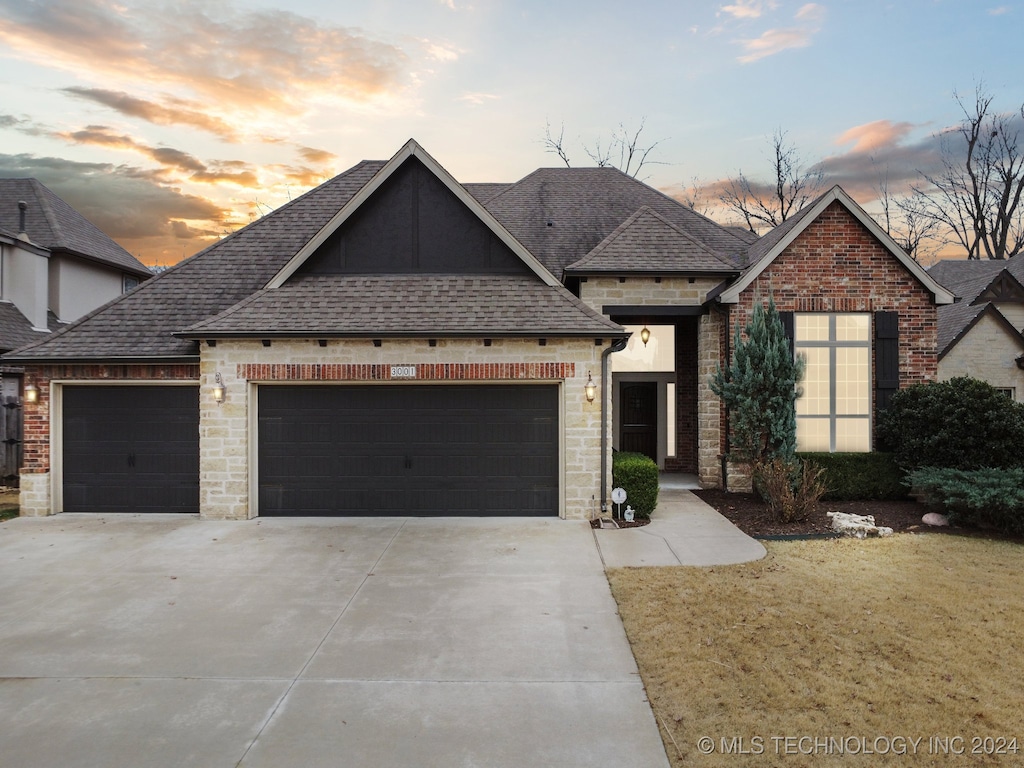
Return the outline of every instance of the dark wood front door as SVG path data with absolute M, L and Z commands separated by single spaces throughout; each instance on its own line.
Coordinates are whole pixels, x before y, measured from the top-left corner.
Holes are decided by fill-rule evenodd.
M 620 450 L 626 452 L 641 452 L 657 462 L 657 424 L 658 420 L 657 401 L 657 382 L 622 382 L 620 386 Z

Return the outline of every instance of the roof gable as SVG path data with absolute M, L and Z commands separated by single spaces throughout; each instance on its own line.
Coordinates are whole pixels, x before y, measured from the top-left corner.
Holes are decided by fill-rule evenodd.
M 583 258 L 641 208 L 646 206 L 714 252 L 727 258 L 736 270 L 743 265 L 750 239 L 701 215 L 660 191 L 612 167 L 591 168 L 540 168 L 487 200 L 486 208 L 555 275 L 562 276 L 566 268 Z
M 618 273 L 633 272 L 692 272 L 735 273 L 736 269 L 728 260 L 691 236 L 648 206 L 643 206 L 619 226 L 582 259 L 566 267 L 566 274 Z
M 834 202 L 839 203 L 871 233 L 933 296 L 936 304 L 951 304 L 954 300 L 954 294 L 940 284 L 898 246 L 892 239 L 838 184 L 829 190 L 785 222 L 768 233 L 749 249 L 749 264 L 739 279 L 720 294 L 719 299 L 722 303 L 737 303 L 741 293 L 745 290 Z
M 1001 302 L 1024 303 L 1024 287 L 1007 269 L 1003 269 L 996 276 L 978 295 L 971 303 L 975 304 L 987 302 Z
M 332 246 L 327 242 L 365 205 L 376 207 L 380 200 L 374 201 L 375 194 L 384 187 L 382 196 L 389 205 L 383 205 L 382 210 L 401 202 L 403 184 L 411 179 L 424 177 L 416 171 L 401 171 L 407 162 L 414 159 L 459 203 L 463 206 L 513 255 L 548 286 L 560 285 L 557 279 L 520 243 L 463 187 L 426 152 L 414 140 L 410 140 L 353 198 L 346 203 L 310 241 L 306 243 L 264 287 L 270 289 L 282 286 L 328 243 L 324 254 L 330 253 Z M 338 236 L 343 239 L 347 232 L 357 232 L 369 225 L 360 217 Z M 384 272 L 401 273 L 402 257 L 395 257 Z M 508 254 L 496 248 L 494 260 L 508 268 Z M 324 267 L 322 262 L 330 260 L 329 256 L 321 255 L 309 269 L 315 271 Z M 407 220 L 415 226 L 421 219 L 409 212 Z M 360 264 L 369 261 L 372 255 L 364 251 Z M 450 198 L 442 204 L 449 211 L 454 210 Z M 412 202 L 416 197 L 409 192 L 408 201 Z M 374 214 L 363 214 L 371 221 Z M 389 183 L 397 173 L 396 182 Z M 400 214 L 392 208 L 391 215 Z M 383 251 L 376 249 L 378 255 Z
M 968 305 L 964 307 L 966 316 L 957 321 L 955 331 L 944 339 L 940 338 L 938 360 L 942 359 L 985 317 L 991 318 L 1011 339 L 1020 349 L 1024 349 L 1024 336 L 991 302 L 983 305 Z
M 297 270 L 295 274 L 464 274 L 530 274 L 530 268 L 498 236 L 433 173 L 414 155 L 407 158 L 327 239 Z
M 30 178 L 0 179 L 0 228 L 17 233 L 20 228 L 19 200 L 27 202 L 25 230 L 31 241 L 52 251 L 62 250 L 80 257 L 144 277 L 150 276 L 151 272 L 142 263 L 100 230 L 73 207 L 36 179 Z

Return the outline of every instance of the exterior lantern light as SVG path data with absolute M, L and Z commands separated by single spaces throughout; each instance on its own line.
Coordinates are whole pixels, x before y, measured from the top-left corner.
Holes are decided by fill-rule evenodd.
M 38 402 L 39 391 L 37 387 L 31 384 L 27 384 L 24 389 L 24 402 L 33 404 Z
M 588 379 L 585 385 L 585 394 L 588 402 L 593 402 L 596 395 L 596 385 L 593 381 L 591 373 L 588 370 Z
M 651 332 L 645 323 L 643 328 L 640 333 L 640 337 L 645 347 L 650 339 L 651 335 Z
M 225 399 L 225 386 L 220 372 L 216 372 L 214 381 L 215 381 L 212 391 L 214 400 L 219 404 L 223 403 Z

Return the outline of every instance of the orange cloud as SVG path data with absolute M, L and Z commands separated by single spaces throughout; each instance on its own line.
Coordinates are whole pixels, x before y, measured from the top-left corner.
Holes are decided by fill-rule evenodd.
M 203 113 L 201 103 L 167 96 L 168 105 L 159 104 L 153 101 L 135 97 L 126 93 L 104 89 L 79 87 L 70 87 L 62 89 L 64 93 L 106 106 L 126 116 L 138 118 L 157 125 L 178 125 L 199 128 L 232 143 L 241 140 L 238 134 L 225 120 Z
M 310 95 L 364 101 L 403 90 L 409 82 L 407 54 L 397 46 L 374 39 L 359 30 L 326 24 L 285 11 L 240 9 L 228 1 L 180 0 L 171 12 L 146 4 L 136 7 L 100 0 L 54 0 L 46 3 L 4 4 L 0 10 L 0 40 L 24 57 L 96 78 L 117 78 L 148 85 L 154 82 L 181 87 L 196 95 L 198 102 L 217 105 L 224 117 L 237 109 L 295 113 Z M 113 108 L 133 110 L 152 119 L 170 119 L 164 108 L 150 109 L 145 103 L 121 102 L 107 94 L 94 92 L 77 95 L 106 100 Z
M 766 4 L 760 0 L 737 0 L 736 4 L 723 6 L 720 11 L 736 18 L 747 19 L 759 18 L 762 14 Z M 770 10 L 774 10 L 778 5 L 774 2 L 768 2 L 767 5 Z
M 900 143 L 914 127 L 913 123 L 903 122 L 894 123 L 888 120 L 880 120 L 853 127 L 842 133 L 835 142 L 838 146 L 854 142 L 851 152 L 874 152 L 881 148 L 890 146 Z

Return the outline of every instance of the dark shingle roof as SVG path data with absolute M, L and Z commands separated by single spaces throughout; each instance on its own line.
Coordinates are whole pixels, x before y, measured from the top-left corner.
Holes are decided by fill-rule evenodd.
M 576 274 L 637 272 L 691 272 L 704 271 L 721 274 L 736 273 L 736 268 L 728 260 L 688 234 L 648 206 L 643 206 L 614 230 L 585 257 L 566 267 L 566 271 Z
M 52 251 L 61 250 L 71 252 L 143 277 L 151 275 L 149 269 L 105 234 L 62 199 L 38 181 L 31 178 L 0 179 L 0 227 L 10 232 L 20 232 L 19 200 L 27 202 L 25 231 L 31 241 Z
M 954 292 L 960 299 L 956 304 L 938 306 L 937 328 L 939 357 L 943 357 L 990 306 L 990 302 L 976 300 L 1005 270 L 1018 282 L 1024 283 L 1024 253 L 1007 260 L 943 260 L 929 268 L 928 274 Z
M 175 332 L 219 313 L 261 289 L 385 163 L 363 162 L 231 235 L 202 252 L 148 280 L 138 288 L 91 313 L 49 339 L 17 351 L 12 357 L 24 361 L 164 357 L 171 358 L 192 357 L 198 354 L 196 342 L 171 335 Z
M 0 301 L 0 352 L 4 352 L 51 337 L 49 333 L 35 330 L 31 323 L 14 304 L 6 301 Z M 65 327 L 51 311 L 48 315 L 48 326 L 50 333 Z
M 737 266 L 743 265 L 749 243 L 735 233 L 702 216 L 655 189 L 613 168 L 550 168 L 537 170 L 486 202 L 485 207 L 532 253 L 560 280 L 566 268 L 590 252 L 619 226 L 642 207 L 646 206 Z
M 534 276 L 415 275 L 301 275 L 276 288 L 262 290 L 215 317 L 192 326 L 180 335 L 202 338 L 221 336 L 351 336 L 382 337 L 443 335 L 447 336 L 596 335 L 622 334 L 620 327 L 581 302 L 564 288 L 548 286 Z
M 507 183 L 467 183 L 462 185 L 471 195 L 481 203 L 485 203 L 489 200 L 508 189 L 513 184 Z

